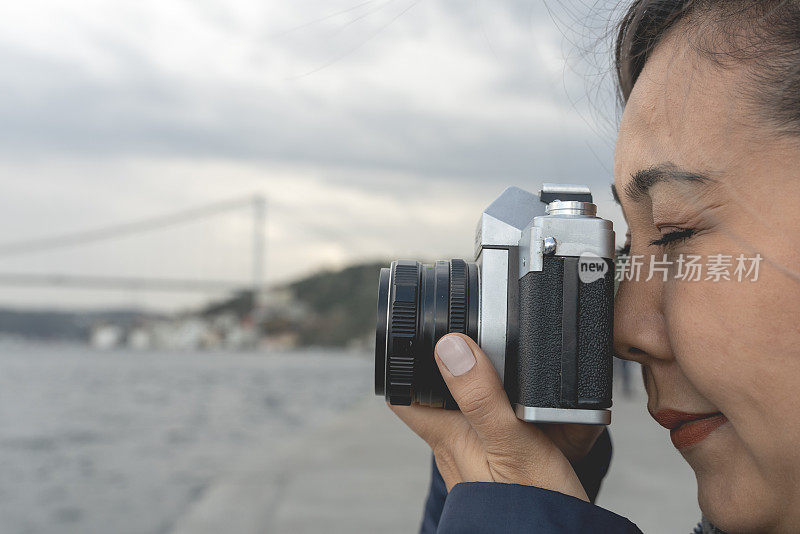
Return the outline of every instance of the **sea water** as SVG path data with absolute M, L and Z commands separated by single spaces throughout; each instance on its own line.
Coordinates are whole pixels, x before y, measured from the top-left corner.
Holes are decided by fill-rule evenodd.
M 265 459 L 284 441 L 298 436 L 370 393 L 372 362 L 364 355 L 327 351 L 246 353 L 98 351 L 84 347 L 0 342 L 0 526 L 3 534 L 30 533 L 169 533 L 175 521 L 240 457 L 263 451 Z

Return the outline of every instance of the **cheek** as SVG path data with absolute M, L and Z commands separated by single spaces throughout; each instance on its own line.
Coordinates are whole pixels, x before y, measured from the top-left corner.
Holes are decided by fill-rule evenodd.
M 674 358 L 686 377 L 702 396 L 724 411 L 723 407 L 748 378 L 748 360 L 736 361 L 741 353 L 733 350 L 735 342 L 730 336 L 727 323 L 720 310 L 727 309 L 729 313 L 738 314 L 731 295 L 726 295 L 711 283 L 701 282 L 670 282 L 665 285 L 664 296 L 664 312 L 667 334 Z
M 757 282 L 735 281 L 671 282 L 665 285 L 664 306 L 668 335 L 676 359 L 690 380 L 713 402 L 726 401 L 726 396 L 765 408 L 775 402 L 785 402 L 785 395 L 800 388 L 800 335 L 795 320 L 800 314 L 800 296 L 775 280 L 767 273 L 761 273 Z

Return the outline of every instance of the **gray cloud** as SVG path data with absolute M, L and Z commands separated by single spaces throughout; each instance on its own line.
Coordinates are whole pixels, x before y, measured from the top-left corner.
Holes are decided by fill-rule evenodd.
M 483 179 L 497 175 L 516 181 L 530 175 L 532 168 L 543 167 L 546 173 L 583 174 L 597 171 L 596 161 L 586 157 L 586 143 L 598 147 L 603 140 L 594 138 L 590 126 L 579 122 L 586 109 L 573 109 L 566 95 L 559 94 L 558 76 L 543 71 L 532 52 L 516 41 L 506 45 L 510 52 L 503 50 L 498 36 L 492 67 L 499 72 L 479 98 L 464 95 L 463 107 L 455 112 L 410 108 L 405 94 L 383 94 L 354 84 L 351 96 L 339 99 L 313 91 L 316 78 L 323 85 L 350 59 L 344 58 L 324 72 L 306 77 L 309 86 L 292 89 L 291 83 L 255 86 L 237 80 L 195 81 L 159 69 L 142 50 L 107 36 L 95 44 L 113 57 L 118 76 L 103 77 L 89 67 L 18 48 L 0 48 L 0 63 L 5 71 L 19 74 L 2 79 L 4 98 L 0 103 L 0 140 L 6 156 L 24 152 L 57 152 L 69 154 L 145 155 L 248 158 L 394 170 L 467 179 Z M 491 10 L 444 1 L 436 12 L 415 18 L 415 11 L 406 13 L 415 32 L 433 32 L 444 17 L 460 31 L 470 33 Z M 507 11 L 491 27 L 516 24 L 517 41 L 526 39 L 533 30 L 525 29 L 535 17 L 537 24 L 548 24 L 545 9 L 530 2 L 500 2 L 492 4 Z M 526 98 L 560 110 L 570 124 L 566 126 L 551 119 L 537 121 L 535 113 L 525 113 Z M 310 29 L 303 31 L 313 41 L 303 49 L 286 51 L 286 58 L 297 58 L 310 49 L 318 62 L 326 48 L 324 33 Z M 518 98 L 522 114 L 505 109 L 493 116 L 472 113 L 471 106 L 492 106 L 493 99 Z M 395 36 L 388 36 L 378 49 L 398 43 Z M 354 30 L 355 42 L 366 37 Z M 271 41 L 287 46 L 291 43 L 278 40 Z

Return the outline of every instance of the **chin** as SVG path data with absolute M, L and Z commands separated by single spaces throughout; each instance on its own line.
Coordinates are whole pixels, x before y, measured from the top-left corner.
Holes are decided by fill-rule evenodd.
M 778 501 L 771 486 L 758 470 L 754 462 L 728 424 L 725 429 L 721 428 L 702 442 L 682 453 L 694 471 L 697 479 L 698 501 L 702 514 L 718 528 L 730 534 L 741 533 L 767 532 L 776 530 L 780 513 L 776 505 Z
M 763 502 L 763 496 L 754 496 L 749 489 L 733 488 L 725 482 L 709 482 L 698 480 L 698 500 L 702 514 L 718 528 L 729 534 L 773 532 L 777 527 L 777 519 L 771 510 L 768 502 Z

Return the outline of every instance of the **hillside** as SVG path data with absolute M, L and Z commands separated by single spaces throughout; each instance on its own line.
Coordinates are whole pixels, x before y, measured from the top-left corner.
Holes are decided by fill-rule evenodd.
M 374 334 L 377 297 L 378 275 L 380 268 L 387 266 L 389 262 L 354 265 L 339 271 L 324 271 L 287 285 L 296 301 L 308 311 L 306 319 L 297 326 L 300 343 L 304 345 L 335 346 L 344 346 L 356 340 L 367 340 Z

